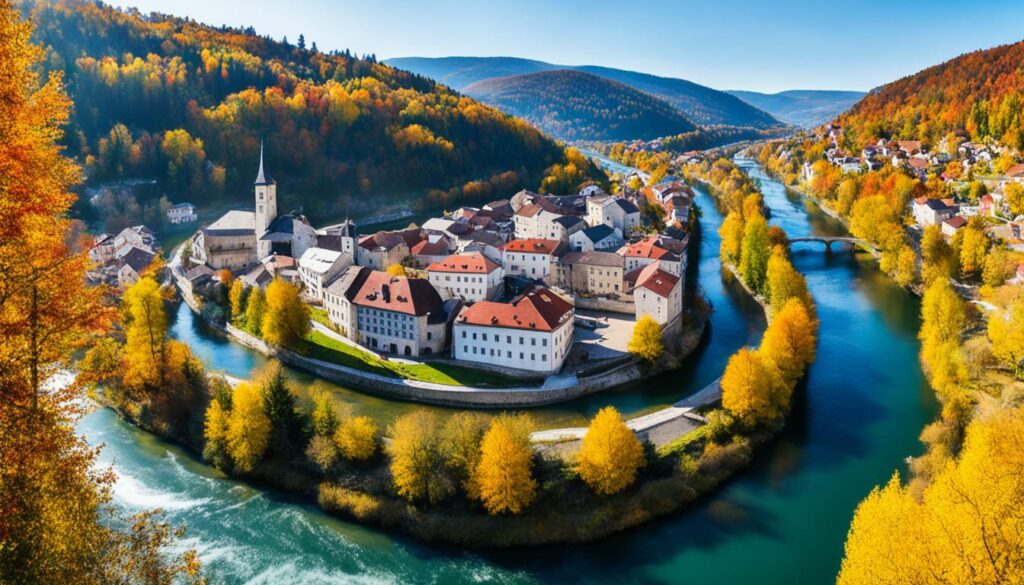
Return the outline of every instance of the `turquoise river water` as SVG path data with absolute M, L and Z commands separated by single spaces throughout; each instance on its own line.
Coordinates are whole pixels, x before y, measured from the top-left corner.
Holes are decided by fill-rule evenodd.
M 800 244 L 794 248 L 794 262 L 805 275 L 818 305 L 821 327 L 818 357 L 798 391 L 787 428 L 775 442 L 758 453 L 754 464 L 718 491 L 678 514 L 589 545 L 481 553 L 423 544 L 332 518 L 311 506 L 231 480 L 184 451 L 121 422 L 110 410 L 98 410 L 81 421 L 80 429 L 92 444 L 105 444 L 100 460 L 116 469 L 115 502 L 129 511 L 161 507 L 172 521 L 188 525 L 182 546 L 196 548 L 213 583 L 532 583 L 537 582 L 735 584 L 829 583 L 838 572 L 844 539 L 855 506 L 873 487 L 905 467 L 905 458 L 921 451 L 916 435 L 936 413 L 935 402 L 916 362 L 919 301 L 883 276 L 870 258 L 841 251 L 827 257 L 820 245 Z M 715 308 L 706 341 L 682 369 L 630 387 L 534 411 L 539 425 L 549 427 L 580 423 L 607 403 L 630 415 L 650 411 L 697 390 L 720 375 L 731 352 L 758 339 L 765 325 L 757 307 L 719 273 L 717 229 L 722 217 L 706 193 L 699 192 L 704 235 L 690 275 Z M 841 225 L 799 199 L 749 161 L 739 162 L 760 184 L 775 223 L 792 236 L 844 233 Z M 246 377 L 264 358 L 205 329 L 185 308 L 177 314 L 173 334 L 189 343 L 211 368 Z M 326 385 L 346 408 L 386 420 L 415 406 L 367 396 L 333 385 Z M 299 388 L 306 390 L 315 382 L 299 372 L 289 373 Z

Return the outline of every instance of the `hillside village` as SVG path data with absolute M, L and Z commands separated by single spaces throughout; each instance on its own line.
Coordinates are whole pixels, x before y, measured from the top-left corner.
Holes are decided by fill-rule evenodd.
M 634 322 L 648 315 L 662 327 L 663 337 L 678 335 L 682 327 L 684 280 L 693 192 L 683 183 L 671 179 L 647 188 L 611 195 L 591 184 L 574 195 L 543 195 L 527 191 L 477 207 L 462 207 L 405 229 L 362 234 L 354 220 L 317 228 L 302 213 L 279 211 L 276 185 L 261 157 L 254 185 L 254 211 L 232 210 L 197 231 L 185 246 L 189 249 L 179 281 L 192 293 L 209 296 L 226 274 L 250 288 L 263 288 L 278 277 L 301 287 L 303 300 L 324 316 L 333 333 L 376 354 L 406 358 L 445 357 L 483 367 L 555 374 L 568 362 L 579 362 L 598 355 L 623 354 Z M 642 216 L 641 207 L 658 209 L 657 224 L 667 226 L 663 233 L 655 232 Z M 594 344 L 572 352 L 581 335 Z

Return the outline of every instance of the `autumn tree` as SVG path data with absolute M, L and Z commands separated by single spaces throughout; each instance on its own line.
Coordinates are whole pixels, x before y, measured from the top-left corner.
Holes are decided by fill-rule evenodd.
M 931 284 L 937 278 L 947 279 L 952 277 L 958 272 L 958 261 L 951 247 L 947 242 L 939 226 L 933 225 L 925 228 L 921 243 L 922 259 L 922 267 L 921 271 L 922 281 L 926 286 Z
M 739 212 L 734 211 L 729 213 L 723 221 L 719 228 L 719 234 L 721 239 L 720 248 L 720 257 L 726 262 L 738 267 L 740 262 L 743 244 L 744 228 L 744 224 L 742 216 Z
M 227 441 L 228 453 L 238 469 L 244 472 L 251 471 L 262 458 L 269 444 L 272 431 L 271 421 L 266 415 L 260 390 L 254 385 L 244 382 L 235 387 L 232 397 L 232 406 L 227 429 Z
M 788 300 L 795 298 L 799 300 L 809 307 L 812 303 L 804 276 L 794 267 L 788 257 L 784 248 L 780 246 L 775 246 L 769 259 L 766 272 L 766 282 L 770 306 L 773 312 L 779 311 Z
M 235 279 L 232 283 L 228 297 L 230 304 L 231 320 L 237 319 L 246 310 L 246 288 L 240 279 Z
M 747 285 L 756 293 L 763 293 L 765 288 L 765 281 L 768 261 L 772 251 L 768 235 L 768 225 L 761 213 L 756 213 L 747 217 L 744 228 L 740 266 L 740 273 Z
M 231 463 L 227 442 L 230 413 L 228 409 L 223 408 L 219 400 L 212 399 L 206 411 L 204 425 L 204 435 L 205 442 L 203 452 L 203 457 L 219 469 L 230 469 Z
M 330 395 L 327 391 L 321 390 L 313 394 L 314 407 L 311 417 L 312 428 L 314 435 L 332 437 L 338 426 L 338 415 L 332 399 Z
M 763 336 L 759 352 L 778 369 L 787 383 L 791 385 L 802 376 L 807 366 L 814 361 L 815 355 L 817 325 L 804 304 L 798 298 L 791 298 L 774 314 Z
M 966 280 L 972 280 L 980 277 L 988 250 L 991 243 L 987 236 L 982 228 L 968 223 L 967 226 L 958 231 L 955 243 L 959 251 L 960 276 Z
M 1024 185 L 1014 181 L 1007 181 L 1004 186 L 1004 203 L 1008 206 L 1011 216 L 1014 217 L 1024 214 Z
M 264 317 L 266 310 L 265 296 L 262 289 L 255 287 L 248 296 L 245 314 L 245 328 L 250 332 L 258 336 L 261 335 Z
M 1022 493 L 1020 471 L 1024 466 L 1024 409 L 1002 407 L 990 412 L 969 424 L 965 442 L 959 457 L 943 467 L 918 498 L 902 484 L 897 473 L 883 488 L 876 487 L 856 509 L 845 546 L 845 555 L 837 582 L 842 585 L 921 583 L 925 584 L 968 583 L 991 585 L 1016 582 L 1024 572 L 1024 549 L 1021 545 L 1018 527 L 1024 524 L 1024 508 L 1020 505 Z
M 486 417 L 479 413 L 468 411 L 459 411 L 448 417 L 441 432 L 441 448 L 445 464 L 462 486 L 466 494 L 472 498 L 477 498 L 477 491 L 473 479 L 480 457 L 480 444 L 488 425 Z
M 266 297 L 266 309 L 261 329 L 263 337 L 267 342 L 273 345 L 289 345 L 304 339 L 310 328 L 310 308 L 300 300 L 298 287 L 280 278 L 276 278 L 267 286 Z
M 779 371 L 759 352 L 745 348 L 730 357 L 721 381 L 723 407 L 749 426 L 755 426 L 774 423 L 782 418 L 788 409 L 788 395 Z
M 166 335 L 168 323 L 164 307 L 164 300 L 158 283 L 152 277 L 143 277 L 125 291 L 122 301 L 124 313 L 126 343 L 123 355 L 126 363 L 124 381 L 130 387 L 140 389 L 147 387 L 151 389 L 164 387 L 164 364 Z
M 631 485 L 636 479 L 638 471 L 645 463 L 643 447 L 636 435 L 623 421 L 620 414 L 614 407 L 609 406 L 600 410 L 591 422 L 582 442 L 577 458 L 577 471 L 582 479 L 598 494 L 609 495 L 622 491 Z
M 963 354 L 959 339 L 960 334 L 966 322 L 964 303 L 953 289 L 948 280 L 936 279 L 926 290 L 922 300 L 922 323 L 918 334 L 921 341 L 921 356 L 926 368 L 930 384 L 939 392 L 946 395 L 955 392 L 966 376 Z
M 391 460 L 390 467 L 393 483 L 398 494 L 411 502 L 437 503 L 453 492 L 453 485 L 444 467 L 444 456 L 438 430 L 440 423 L 437 415 L 429 411 L 418 409 L 400 417 L 392 423 L 388 430 L 389 441 L 385 448 Z
M 1019 378 L 1021 362 L 1024 358 L 1024 300 L 1018 299 L 1012 303 L 1008 310 L 1008 315 L 994 314 L 989 316 L 988 331 L 988 336 L 992 344 L 992 353 L 1007 365 L 1013 369 L 1015 377 Z
M 664 353 L 664 346 L 661 325 L 649 315 L 643 315 L 637 321 L 634 327 L 633 333 L 627 345 L 628 351 L 644 361 L 653 362 L 660 358 Z
M 344 458 L 355 461 L 365 461 L 370 459 L 377 453 L 380 440 L 378 428 L 374 420 L 367 416 L 349 417 L 340 424 L 334 436 L 335 443 Z
M 530 441 L 530 422 L 526 415 L 501 415 L 493 419 L 481 442 L 481 455 L 475 474 L 475 482 L 484 508 L 492 515 L 503 513 L 517 514 L 531 504 L 536 495 L 537 483 L 532 474 L 533 451 Z
M 85 286 L 88 261 L 83 242 L 71 236 L 69 216 L 74 197 L 69 188 L 80 179 L 79 168 L 61 154 L 62 128 L 68 120 L 69 101 L 64 94 L 59 73 L 42 80 L 44 50 L 30 43 L 32 28 L 9 2 L 0 2 L 0 72 L 0 211 L 5 221 L 0 243 L 0 583 L 193 582 L 198 577 L 194 553 L 173 553 L 175 530 L 149 511 L 129 519 L 110 503 L 114 474 L 96 466 L 97 451 L 75 432 L 87 382 L 74 376 L 74 354 L 108 331 L 115 314 L 101 302 L 106 290 Z
M 386 272 L 390 275 L 396 277 L 406 277 L 407 275 L 406 271 L 404 266 L 398 263 L 389 265 L 386 269 Z

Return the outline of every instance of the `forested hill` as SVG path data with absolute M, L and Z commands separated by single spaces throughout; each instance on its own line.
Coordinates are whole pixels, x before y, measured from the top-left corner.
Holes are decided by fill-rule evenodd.
M 633 139 L 649 139 L 692 131 L 697 127 L 668 103 L 626 85 L 580 71 L 556 70 L 484 80 L 474 83 L 463 89 L 465 93 L 532 122 L 549 134 L 564 140 L 592 140 L 611 141 Z
M 972 52 L 885 85 L 871 92 L 838 120 L 851 143 L 859 144 L 881 137 L 921 140 L 934 147 L 950 132 L 961 133 L 976 141 L 991 137 L 1017 149 L 1024 149 L 1024 67 L 1024 41 Z
M 791 90 L 770 94 L 751 91 L 730 90 L 729 93 L 752 105 L 770 113 L 778 119 L 806 128 L 812 128 L 831 121 L 865 96 L 865 92 L 855 91 L 821 90 Z
M 572 70 L 585 72 L 625 84 L 661 99 L 678 108 L 686 118 L 699 125 L 724 125 L 750 127 L 761 129 L 782 126 L 781 122 L 769 114 L 727 93 L 681 79 L 664 77 L 632 71 L 596 66 L 567 66 L 511 57 L 452 57 L 434 58 L 409 57 L 389 59 L 387 63 L 434 79 L 461 91 L 472 83 L 492 78 L 554 70 Z
M 342 196 L 422 192 L 448 200 L 460 198 L 464 190 L 476 197 L 503 196 L 521 187 L 537 188 L 547 174 L 547 188 L 569 190 L 589 176 L 602 175 L 589 161 L 569 151 L 524 122 L 447 89 L 426 78 L 345 52 L 326 54 L 305 43 L 290 44 L 261 37 L 251 29 L 217 28 L 170 16 L 118 10 L 98 2 L 42 0 L 20 4 L 35 27 L 35 40 L 48 48 L 48 67 L 63 70 L 74 107 L 68 139 L 69 152 L 83 161 L 90 183 L 130 177 L 154 177 L 168 196 L 201 202 L 249 197 L 261 139 L 266 140 L 267 164 L 278 181 L 286 207 L 305 205 L 307 210 L 328 212 L 340 208 Z

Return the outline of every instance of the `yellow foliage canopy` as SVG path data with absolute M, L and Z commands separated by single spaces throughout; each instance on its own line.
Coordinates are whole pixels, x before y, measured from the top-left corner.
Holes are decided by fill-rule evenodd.
M 577 461 L 577 470 L 583 480 L 598 494 L 608 495 L 623 491 L 635 481 L 638 471 L 645 464 L 643 447 L 636 435 L 625 423 L 618 412 L 614 407 L 609 406 L 600 410 L 592 421 L 582 442 Z
M 389 427 L 388 434 L 391 440 L 385 447 L 391 460 L 390 469 L 395 488 L 399 495 L 412 502 L 423 501 L 435 503 L 451 493 L 452 485 L 443 470 L 443 459 L 439 436 L 436 431 L 440 422 L 436 414 L 423 410 L 416 410 L 399 418 Z
M 661 327 L 650 315 L 644 315 L 636 322 L 632 336 L 627 345 L 627 350 L 645 361 L 652 362 L 660 358 L 664 352 Z
M 309 307 L 300 300 L 298 287 L 276 277 L 268 286 L 266 292 L 266 310 L 262 321 L 262 333 L 265 340 L 269 343 L 275 345 L 289 345 L 301 340 L 308 334 L 311 324 Z
M 241 471 L 251 471 L 262 457 L 269 443 L 271 431 L 271 422 L 264 410 L 261 392 L 256 386 L 243 382 L 236 387 L 232 395 L 232 407 L 228 424 L 227 437 L 228 449 L 232 459 Z
M 784 384 L 778 371 L 759 352 L 743 348 L 730 358 L 721 381 L 723 406 L 747 424 L 752 426 L 774 422 L 784 415 L 788 406 L 788 391 L 784 391 Z
M 364 461 L 373 457 L 377 452 L 379 440 L 379 429 L 372 419 L 366 416 L 358 416 L 346 419 L 337 430 L 334 438 L 337 446 L 343 457 L 357 461 Z
M 532 460 L 533 454 L 529 438 L 529 419 L 524 416 L 501 415 L 493 420 L 481 443 L 481 456 L 475 475 L 479 496 L 486 510 L 493 515 L 506 512 L 516 514 L 531 504 L 536 495 L 537 484 L 532 475 Z

